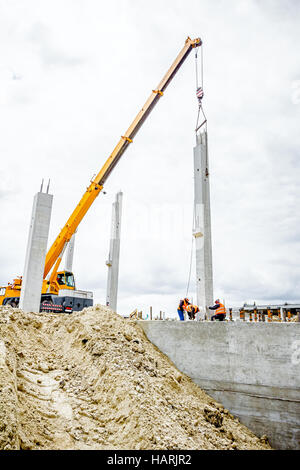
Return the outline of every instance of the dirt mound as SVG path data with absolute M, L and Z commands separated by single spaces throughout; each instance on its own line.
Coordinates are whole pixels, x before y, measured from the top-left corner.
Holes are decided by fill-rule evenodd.
M 71 315 L 25 313 L 17 309 L 0 307 L 0 449 L 270 449 L 264 439 L 259 439 L 182 373 L 153 345 L 148 341 L 140 327 L 133 322 L 126 320 L 102 306 L 96 306 Z

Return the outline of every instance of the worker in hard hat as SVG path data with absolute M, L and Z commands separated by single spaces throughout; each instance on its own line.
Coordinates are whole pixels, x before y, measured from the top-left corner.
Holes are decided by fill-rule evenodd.
M 190 304 L 189 304 L 186 309 L 187 312 L 190 320 L 195 320 L 196 316 L 196 315 L 199 311 L 199 310 L 198 306 Z
M 215 314 L 211 317 L 211 321 L 215 321 L 216 320 L 220 321 L 224 321 L 224 320 L 226 316 L 226 310 L 225 306 L 221 303 L 219 299 L 218 298 L 215 302 L 215 305 L 211 307 L 209 307 L 209 309 L 215 311 Z
M 181 299 L 179 303 L 178 309 L 177 310 L 179 317 L 180 321 L 184 321 L 184 312 L 185 312 L 187 307 L 190 303 L 190 302 L 188 298 L 184 298 L 183 300 Z

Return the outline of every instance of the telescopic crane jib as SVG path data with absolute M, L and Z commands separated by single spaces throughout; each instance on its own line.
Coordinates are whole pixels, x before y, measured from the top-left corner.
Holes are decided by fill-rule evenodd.
M 57 295 L 59 290 L 66 287 L 61 282 L 57 284 L 57 276 L 63 274 L 57 272 L 65 249 L 72 236 L 77 229 L 81 221 L 96 198 L 102 190 L 105 182 L 125 151 L 132 142 L 135 136 L 142 125 L 155 106 L 163 95 L 167 87 L 188 56 L 192 49 L 203 45 L 200 38 L 192 40 L 189 36 L 185 42 L 184 46 L 167 72 L 156 88 L 152 92 L 144 105 L 137 115 L 128 129 L 120 139 L 113 151 L 104 164 L 97 176 L 93 178 L 82 197 L 47 253 L 45 263 L 43 288 L 41 294 L 53 294 Z M 21 279 L 16 279 L 12 285 L 7 286 L 5 294 L 0 296 L 0 304 L 8 303 L 9 298 L 15 298 L 14 302 L 17 303 L 21 288 Z M 49 279 L 46 279 L 52 268 L 52 273 Z M 3 287 L 0 293 L 3 294 Z

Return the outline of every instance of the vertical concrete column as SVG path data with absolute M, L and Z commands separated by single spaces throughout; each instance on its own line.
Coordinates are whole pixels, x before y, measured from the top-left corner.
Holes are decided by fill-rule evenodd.
M 29 232 L 25 261 L 25 265 L 23 273 L 21 294 L 20 299 L 20 307 L 25 311 L 39 312 L 44 269 L 49 230 L 51 215 L 53 196 L 47 193 L 40 192 L 35 195 L 34 199 Z
M 196 146 L 194 149 L 194 211 L 195 217 L 194 224 L 194 233 L 196 249 L 196 273 L 197 301 L 200 311 L 200 318 L 204 318 L 206 313 L 209 318 L 211 315 L 208 306 L 213 304 L 213 281 L 212 258 L 211 225 L 210 200 L 209 168 L 208 159 L 207 132 L 201 131 L 196 137 Z
M 117 306 L 118 283 L 119 271 L 120 240 L 121 223 L 122 205 L 122 199 L 124 193 L 120 192 L 116 194 L 116 199 L 112 207 L 112 216 L 111 235 L 109 257 L 106 263 L 108 267 L 107 293 L 106 300 L 106 305 L 110 306 L 110 308 L 116 312 Z
M 67 249 L 65 263 L 65 270 L 71 272 L 72 272 L 73 266 L 74 249 L 75 241 L 75 233 L 74 233 L 68 244 Z

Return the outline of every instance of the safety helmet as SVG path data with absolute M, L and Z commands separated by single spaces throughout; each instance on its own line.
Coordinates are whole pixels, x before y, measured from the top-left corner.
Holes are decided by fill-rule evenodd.
M 220 303 L 220 301 L 221 300 L 217 299 L 216 298 L 215 303 Z

